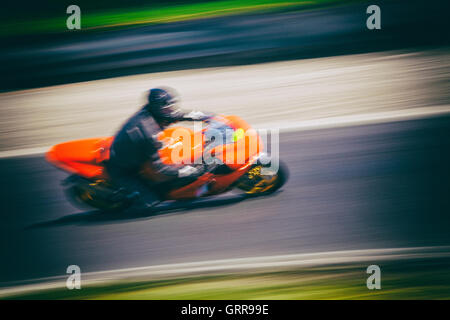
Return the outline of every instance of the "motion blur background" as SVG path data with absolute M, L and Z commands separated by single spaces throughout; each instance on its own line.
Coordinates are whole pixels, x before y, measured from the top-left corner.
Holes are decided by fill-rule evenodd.
M 449 250 L 450 240 L 450 140 L 450 46 L 449 1 L 272 0 L 86 1 L 46 1 L 7 2 L 1 5 L 0 21 L 0 148 L 1 196 L 0 251 L 0 297 L 98 298 L 243 298 L 291 299 L 306 298 L 450 298 Z M 67 176 L 45 162 L 44 153 L 53 144 L 80 138 L 113 135 L 123 121 L 144 103 L 146 89 L 164 84 L 179 90 L 186 108 L 241 116 L 257 128 L 280 128 L 280 156 L 290 168 L 290 180 L 281 193 L 271 197 L 227 204 L 217 203 L 149 216 L 106 215 L 95 211 L 81 212 L 66 200 L 59 182 Z M 80 265 L 82 272 L 91 274 L 93 286 L 77 292 L 65 290 L 64 271 L 71 264 Z M 370 263 L 382 266 L 384 289 L 375 292 L 367 290 L 365 269 Z M 66 8 L 73 3 L 81 7 L 81 30 L 66 29 Z M 368 30 L 366 7 L 375 4 L 381 8 L 381 30 Z M 127 270 L 127 282 L 117 275 L 115 283 L 101 286 L 94 281 L 111 280 L 119 268 Z M 40 285 L 38 292 L 17 291 L 30 283 Z M 178 271 L 170 275 L 161 271 L 166 263 Z M 199 263 L 197 271 L 186 271 L 186 263 Z M 151 266 L 138 276 L 133 268 Z

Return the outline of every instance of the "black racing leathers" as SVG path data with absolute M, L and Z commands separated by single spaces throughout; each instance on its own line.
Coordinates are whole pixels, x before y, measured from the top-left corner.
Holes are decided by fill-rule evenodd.
M 179 167 L 164 164 L 160 158 L 157 150 L 161 148 L 161 144 L 158 140 L 156 135 L 163 130 L 151 114 L 145 107 L 131 117 L 122 127 L 116 135 L 110 149 L 110 159 L 107 165 L 107 170 L 114 182 L 132 192 L 136 191 L 140 193 L 143 203 L 150 204 L 158 199 L 156 194 L 150 190 L 151 182 L 145 181 L 139 176 L 139 172 L 143 164 L 150 160 L 153 169 L 158 173 L 173 179 L 179 175 Z M 209 116 L 204 115 L 202 118 L 197 112 L 195 119 L 184 113 L 177 113 L 175 117 L 171 119 L 171 123 L 181 121 L 206 120 Z

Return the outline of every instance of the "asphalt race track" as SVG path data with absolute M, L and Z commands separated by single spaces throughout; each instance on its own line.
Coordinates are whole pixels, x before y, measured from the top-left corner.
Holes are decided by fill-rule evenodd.
M 67 175 L 46 163 L 42 155 L 0 160 L 1 183 L 0 280 L 2 287 L 8 282 L 65 274 L 68 265 L 78 264 L 84 272 L 182 262 L 191 262 L 224 258 L 232 258 L 357 249 L 443 245 L 450 245 L 450 116 L 421 120 L 286 133 L 281 134 L 280 156 L 290 167 L 290 180 L 281 192 L 269 197 L 215 206 L 163 213 L 156 216 L 139 217 L 106 215 L 91 211 L 84 212 L 74 207 L 65 198 L 59 182 Z

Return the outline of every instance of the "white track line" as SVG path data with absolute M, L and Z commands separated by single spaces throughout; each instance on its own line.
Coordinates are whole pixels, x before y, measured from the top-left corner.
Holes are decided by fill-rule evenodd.
M 270 123 L 255 126 L 258 128 L 278 128 L 281 132 L 285 132 L 309 130 L 344 127 L 392 122 L 419 119 L 445 115 L 450 113 L 450 105 L 445 105 L 441 106 L 435 106 L 397 110 L 382 112 L 363 114 L 358 114 L 314 119 L 302 121 L 295 121 L 291 122 L 287 121 Z
M 367 263 L 371 264 L 383 261 L 413 259 L 450 257 L 450 246 L 439 246 L 433 247 L 390 248 L 380 249 L 353 250 L 298 254 L 245 258 L 229 259 L 173 264 L 102 271 L 81 274 L 82 286 L 86 286 L 123 280 L 137 281 L 203 274 L 217 274 L 269 270 L 296 267 L 306 267 L 353 263 Z M 31 291 L 64 288 L 68 275 L 30 280 L 27 285 L 23 283 L 10 284 L 8 288 L 0 289 L 0 297 L 4 297 Z
M 0 159 L 5 158 L 9 158 L 25 156 L 29 156 L 43 154 L 47 152 L 51 147 L 52 146 L 44 146 L 46 147 L 27 148 L 12 150 L 1 151 L 0 154 Z
M 359 114 L 343 116 L 331 117 L 314 119 L 302 121 L 285 121 L 261 124 L 256 124 L 254 128 L 263 129 L 278 129 L 282 132 L 287 132 L 311 130 L 343 127 L 400 121 L 432 117 L 450 114 L 450 105 L 434 106 L 382 112 L 365 114 Z M 51 146 L 43 146 L 45 147 L 28 148 L 3 151 L 0 152 L 0 158 L 8 158 L 43 154 L 51 148 Z

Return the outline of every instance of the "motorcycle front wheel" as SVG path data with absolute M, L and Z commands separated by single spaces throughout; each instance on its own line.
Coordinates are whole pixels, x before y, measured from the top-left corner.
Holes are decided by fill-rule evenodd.
M 271 163 L 265 164 L 258 162 L 242 177 L 237 185 L 238 188 L 244 191 L 246 195 L 253 196 L 268 195 L 278 190 L 288 181 L 289 175 L 289 171 L 287 165 L 280 160 L 278 166 L 272 166 Z

